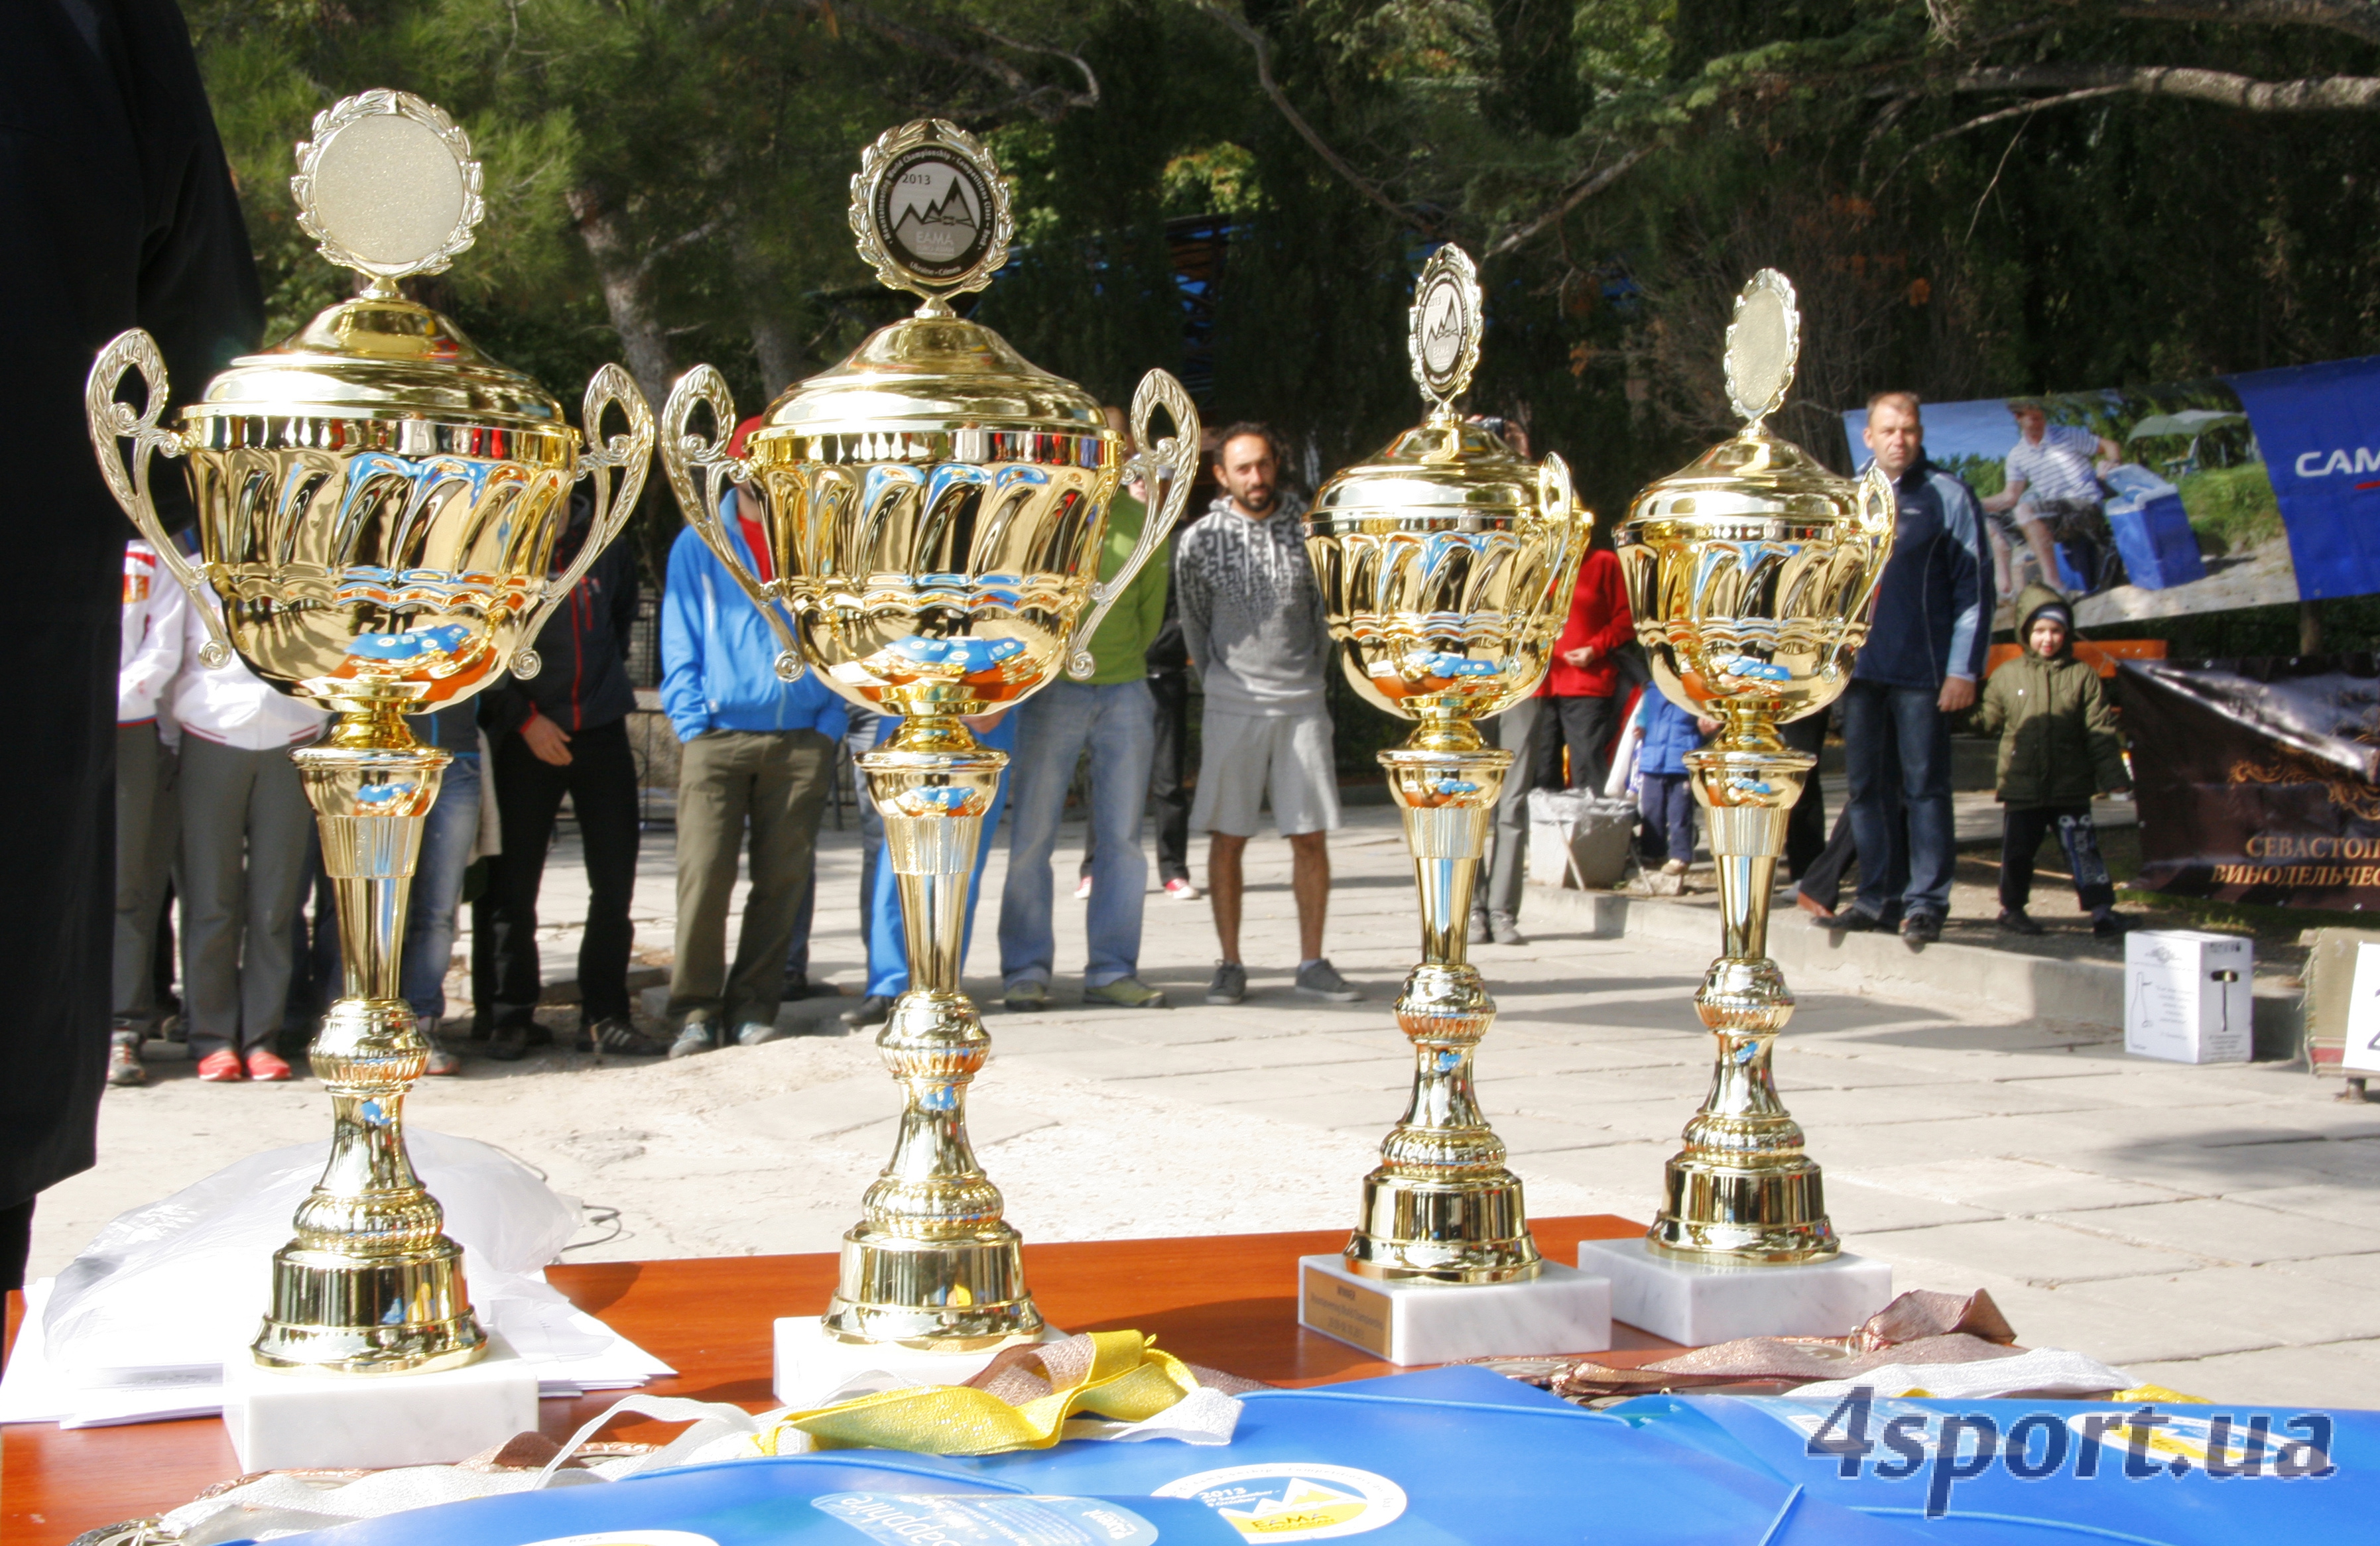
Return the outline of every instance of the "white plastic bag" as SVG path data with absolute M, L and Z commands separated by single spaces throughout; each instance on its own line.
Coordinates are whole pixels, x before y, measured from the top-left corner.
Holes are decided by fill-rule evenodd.
M 269 1301 L 272 1254 L 291 1238 L 293 1214 L 322 1175 L 330 1147 L 325 1140 L 250 1155 L 160 1202 L 128 1211 L 111 1221 L 58 1276 L 43 1318 L 48 1360 L 67 1381 L 85 1385 L 201 1377 L 255 1335 Z M 596 1351 L 600 1343 L 568 1327 L 569 1305 L 540 1276 L 580 1222 L 577 1202 L 553 1191 L 527 1166 L 486 1143 L 416 1129 L 406 1135 L 414 1167 L 445 1211 L 445 1231 L 466 1248 L 466 1284 L 483 1323 L 503 1331 L 526 1356 L 567 1356 Z

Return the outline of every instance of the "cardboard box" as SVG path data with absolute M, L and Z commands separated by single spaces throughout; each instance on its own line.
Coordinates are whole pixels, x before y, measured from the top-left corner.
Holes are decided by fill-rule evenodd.
M 2185 1063 L 2245 1062 L 2252 1057 L 2253 942 L 2248 936 L 2186 930 L 2137 931 L 2126 936 L 2125 1049 L 2130 1054 Z

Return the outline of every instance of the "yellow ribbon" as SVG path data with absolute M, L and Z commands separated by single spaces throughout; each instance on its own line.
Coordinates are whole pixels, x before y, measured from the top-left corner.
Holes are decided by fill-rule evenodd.
M 1088 1333 L 1095 1347 L 1091 1364 L 1078 1378 L 1021 1406 L 1013 1406 L 987 1391 L 962 1385 L 923 1385 L 879 1393 L 820 1408 L 783 1413 L 772 1428 L 755 1436 L 755 1446 L 762 1455 L 776 1455 L 787 1429 L 808 1433 L 820 1449 L 869 1447 L 929 1454 L 976 1455 L 1049 1447 L 1058 1442 L 1067 1419 L 1085 1414 L 1131 1423 L 1164 1412 L 1199 1386 L 1182 1362 L 1154 1347 L 1154 1339 L 1134 1331 Z

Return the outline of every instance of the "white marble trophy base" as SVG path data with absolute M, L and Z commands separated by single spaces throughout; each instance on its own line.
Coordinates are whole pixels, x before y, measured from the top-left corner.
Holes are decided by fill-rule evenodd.
M 467 1367 L 424 1373 L 361 1374 L 268 1369 L 257 1366 L 242 1346 L 225 1363 L 223 1417 L 243 1472 L 281 1469 L 373 1469 L 459 1462 L 539 1426 L 539 1379 L 535 1368 L 492 1334 L 485 1356 Z
M 1653 1255 L 1644 1237 L 1582 1241 L 1578 1258 L 1582 1268 L 1609 1276 L 1613 1315 L 1620 1321 L 1676 1343 L 1694 1347 L 1751 1336 L 1841 1336 L 1849 1334 L 1890 1301 L 1891 1268 L 1884 1262 L 1846 1254 L 1809 1264 L 1709 1264 Z
M 1509 1284 L 1458 1285 L 1378 1279 L 1354 1273 L 1340 1254 L 1307 1256 L 1299 1260 L 1299 1316 L 1302 1325 L 1402 1366 L 1437 1364 L 1475 1358 L 1594 1352 L 1609 1347 L 1612 1313 L 1611 1286 L 1603 1278 L 1548 1261 L 1536 1277 Z
M 823 1332 L 820 1316 L 778 1318 L 773 1323 L 773 1395 L 781 1405 L 800 1408 L 819 1406 L 856 1377 L 875 1371 L 892 1376 L 894 1383 L 881 1388 L 925 1384 L 959 1384 L 978 1374 L 1002 1347 L 969 1352 L 942 1352 L 907 1347 L 896 1343 L 848 1343 Z M 1063 1341 L 1066 1334 L 1046 1325 L 1036 1342 Z

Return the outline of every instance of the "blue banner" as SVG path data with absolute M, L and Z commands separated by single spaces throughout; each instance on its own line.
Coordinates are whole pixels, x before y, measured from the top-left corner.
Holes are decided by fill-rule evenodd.
M 2380 356 L 2227 377 L 2250 418 L 2286 529 L 2301 597 L 2313 599 L 2380 592 Z

